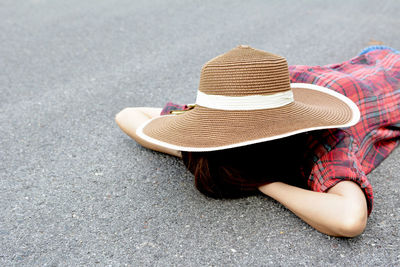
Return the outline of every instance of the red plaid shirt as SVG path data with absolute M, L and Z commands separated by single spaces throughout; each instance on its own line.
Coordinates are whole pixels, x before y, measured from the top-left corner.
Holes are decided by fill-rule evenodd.
M 363 190 L 367 199 L 368 209 L 368 214 L 372 212 L 373 202 L 373 191 L 366 175 L 379 165 L 393 150 L 400 143 L 400 54 L 388 49 L 370 51 L 342 63 L 323 66 L 306 66 L 298 65 L 289 67 L 291 83 L 310 83 L 326 87 L 345 95 L 357 104 L 361 113 L 361 119 L 355 126 L 339 129 L 332 129 L 310 133 L 307 143 L 309 149 L 304 156 L 304 163 L 301 171 L 311 190 L 319 192 L 325 192 L 340 181 L 349 180 L 356 182 Z M 168 114 L 170 110 L 179 109 L 187 109 L 187 105 L 178 105 L 168 102 L 161 114 Z

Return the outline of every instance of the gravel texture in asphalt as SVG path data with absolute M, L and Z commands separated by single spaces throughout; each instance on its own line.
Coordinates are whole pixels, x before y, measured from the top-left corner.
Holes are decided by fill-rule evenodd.
M 59 265 L 209 266 L 292 266 L 303 265 L 332 266 L 336 265 L 389 266 L 400 265 L 400 165 L 400 150 L 395 150 L 384 163 L 368 176 L 374 188 L 375 199 L 374 208 L 364 234 L 352 239 L 334 238 L 319 233 L 276 202 L 266 197 L 256 196 L 234 200 L 217 200 L 206 197 L 195 189 L 192 176 L 178 159 L 142 148 L 120 131 L 114 121 L 115 114 L 126 106 L 163 106 L 167 100 L 182 103 L 194 103 L 201 67 L 206 61 L 240 44 L 246 44 L 284 56 L 290 64 L 319 65 L 340 62 L 356 55 L 372 40 L 380 41 L 400 50 L 400 1 L 390 1 L 191 1 L 71 0 L 67 1 L 33 0 L 25 1 L 3 0 L 0 6 L 0 265 L 52 266 Z

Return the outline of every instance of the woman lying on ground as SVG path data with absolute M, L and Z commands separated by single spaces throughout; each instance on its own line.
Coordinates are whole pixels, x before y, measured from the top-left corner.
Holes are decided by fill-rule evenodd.
M 196 188 L 208 196 L 216 198 L 235 198 L 262 193 L 278 201 L 314 228 L 323 233 L 334 236 L 355 237 L 363 232 L 373 206 L 373 191 L 366 175 L 379 165 L 400 142 L 400 55 L 398 51 L 384 46 L 369 47 L 358 56 L 346 62 L 322 66 L 288 66 L 285 58 L 246 46 L 240 46 L 209 61 L 203 66 L 195 105 L 176 105 L 169 102 L 163 109 L 153 108 L 126 108 L 116 115 L 116 120 L 121 129 L 132 138 L 145 147 L 182 158 L 185 165 L 194 174 Z

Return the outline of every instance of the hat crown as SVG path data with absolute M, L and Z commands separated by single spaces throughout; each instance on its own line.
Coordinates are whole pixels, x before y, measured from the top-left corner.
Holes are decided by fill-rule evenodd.
M 266 95 L 291 90 L 288 66 L 286 59 L 280 56 L 246 46 L 239 46 L 223 54 L 216 57 L 207 62 L 202 68 L 199 86 L 199 91 L 211 95 L 239 96 L 254 95 Z

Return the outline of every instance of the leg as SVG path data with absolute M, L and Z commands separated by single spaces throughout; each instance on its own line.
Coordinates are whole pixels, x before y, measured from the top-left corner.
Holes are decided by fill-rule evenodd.
M 141 138 L 135 133 L 138 127 L 147 121 L 155 117 L 160 116 L 161 108 L 137 107 L 133 108 L 126 108 L 124 109 L 116 115 L 115 119 L 118 125 L 125 133 L 136 141 L 143 146 L 150 149 L 164 153 L 179 157 L 181 157 L 180 151 L 170 149 L 153 144 L 152 144 Z

